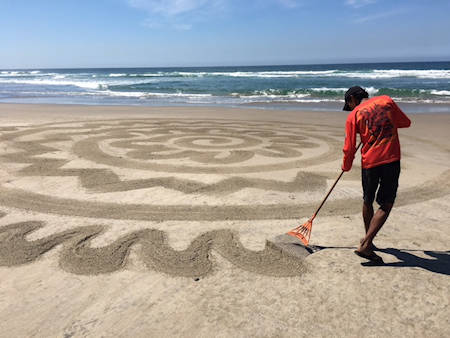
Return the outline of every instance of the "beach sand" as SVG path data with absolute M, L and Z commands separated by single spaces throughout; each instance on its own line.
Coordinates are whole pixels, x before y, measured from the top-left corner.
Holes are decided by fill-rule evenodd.
M 0 316 L 0 337 L 198 336 L 203 337 L 293 336 L 384 337 L 389 336 L 450 337 L 450 147 L 448 137 L 449 115 L 411 114 L 412 128 L 399 130 L 402 147 L 402 171 L 396 206 L 375 241 L 385 266 L 369 266 L 353 253 L 363 233 L 359 156 L 355 159 L 352 171 L 345 174 L 314 222 L 310 244 L 318 250 L 304 257 L 294 257 L 273 244 L 273 239 L 308 220 L 340 172 L 346 113 L 193 107 L 148 107 L 0 104 Z

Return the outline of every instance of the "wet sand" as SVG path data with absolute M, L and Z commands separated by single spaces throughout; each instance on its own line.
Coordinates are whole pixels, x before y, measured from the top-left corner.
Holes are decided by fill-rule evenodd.
M 447 135 L 450 115 L 413 114 L 413 127 L 400 131 L 403 157 L 398 199 L 389 220 L 376 239 L 385 266 L 369 266 L 352 252 L 363 235 L 359 157 L 355 158 L 353 171 L 345 174 L 314 223 L 311 243 L 317 250 L 302 257 L 293 256 L 273 244 L 273 239 L 300 224 L 310 217 L 339 172 L 346 114 L 341 113 L 183 107 L 171 108 L 0 104 L 0 293 L 1 335 L 10 336 L 226 336 L 375 336 L 400 335 L 438 337 L 450 335 L 449 306 L 450 244 L 450 148 Z

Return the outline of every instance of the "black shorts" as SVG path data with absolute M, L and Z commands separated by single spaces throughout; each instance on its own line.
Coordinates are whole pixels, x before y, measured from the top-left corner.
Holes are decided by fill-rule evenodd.
M 362 169 L 362 175 L 363 197 L 365 204 L 372 204 L 375 198 L 376 193 L 376 202 L 380 205 L 388 203 L 393 204 L 395 200 L 398 186 L 398 181 L 400 173 L 400 161 L 396 161 L 367 169 Z

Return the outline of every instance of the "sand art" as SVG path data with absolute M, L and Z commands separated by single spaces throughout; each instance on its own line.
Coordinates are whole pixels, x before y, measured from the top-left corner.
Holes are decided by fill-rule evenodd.
M 103 219 L 98 224 L 105 224 L 104 219 L 148 221 L 197 221 L 297 219 L 309 215 L 317 204 L 317 200 L 308 198 L 310 192 L 320 195 L 327 189 L 327 179 L 333 178 L 337 173 L 310 168 L 340 160 L 342 137 L 336 127 L 275 122 L 248 122 L 225 120 L 130 119 L 81 122 L 54 123 L 27 127 L 5 127 L 0 129 L 1 162 L 9 175 L 0 187 L 0 206 L 42 213 Z M 245 270 L 272 276 L 295 276 L 305 271 L 302 260 L 290 256 L 268 242 L 262 251 L 247 250 L 239 240 L 236 233 L 227 229 L 208 231 L 195 238 L 186 250 L 176 251 L 169 245 L 164 231 L 153 229 L 133 231 L 116 239 L 113 243 L 103 247 L 95 247 L 90 244 L 97 235 L 109 230 L 107 226 L 76 227 L 35 240 L 27 240 L 26 236 L 46 224 L 38 220 L 4 225 L 0 229 L 0 265 L 11 266 L 33 262 L 46 252 L 61 244 L 60 265 L 64 270 L 79 274 L 97 274 L 115 271 L 125 266 L 130 249 L 138 243 L 138 257 L 150 269 L 176 276 L 203 276 L 214 270 L 209 253 L 214 250 L 233 264 Z M 437 177 L 420 185 L 403 189 L 397 205 L 421 202 L 450 192 L 450 169 Z M 232 203 L 224 197 L 241 193 L 247 189 L 298 194 L 301 198 L 291 203 L 264 203 L 258 202 Z M 77 180 L 79 194 L 72 198 L 49 189 L 44 189 L 17 187 L 11 182 L 31 177 L 40 180 L 51 178 L 62 186 L 69 183 L 61 179 L 71 177 Z M 361 196 L 341 197 L 328 202 L 323 214 L 343 215 L 359 212 Z M 150 191 L 143 200 L 141 194 L 133 202 L 122 202 L 122 194 Z M 285 180 L 279 172 L 296 171 L 291 180 Z M 209 196 L 219 202 L 203 203 L 197 198 Z M 345 180 L 359 180 L 357 175 L 349 174 Z
M 261 251 L 246 250 L 230 230 L 219 230 L 207 232 L 195 239 L 187 249 L 182 251 L 173 250 L 167 243 L 164 232 L 152 229 L 133 232 L 119 238 L 113 243 L 104 247 L 94 248 L 90 246 L 91 240 L 102 232 L 103 227 L 79 227 L 29 242 L 25 237 L 29 233 L 42 227 L 42 222 L 24 222 L 3 226 L 0 230 L 0 266 L 13 266 L 32 262 L 56 245 L 64 243 L 60 259 L 60 266 L 67 271 L 79 274 L 96 274 L 116 271 L 125 265 L 130 248 L 134 244 L 141 244 L 140 257 L 148 268 L 174 276 L 199 277 L 208 274 L 212 269 L 212 263 L 209 258 L 209 254 L 212 249 L 217 251 L 226 259 L 245 270 L 267 275 L 280 276 L 295 276 L 305 270 L 301 262 L 283 252 L 268 242 L 265 249 Z

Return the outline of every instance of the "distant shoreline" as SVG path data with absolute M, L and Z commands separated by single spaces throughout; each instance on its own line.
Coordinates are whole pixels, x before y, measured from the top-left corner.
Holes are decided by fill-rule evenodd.
M 148 108 L 153 110 L 158 108 L 167 109 L 173 108 L 178 109 L 182 108 L 193 109 L 199 108 L 202 109 L 254 110 L 281 111 L 316 112 L 342 112 L 342 107 L 343 103 L 337 103 L 291 104 L 269 103 L 263 105 L 257 104 L 227 105 L 212 105 L 178 104 L 155 105 L 147 104 L 136 105 L 124 104 L 100 104 L 78 103 L 41 103 L 19 102 L 0 102 L 0 106 L 13 106 L 56 107 L 101 107 L 105 108 L 110 107 L 133 109 L 137 108 L 142 109 Z M 417 115 L 450 114 L 450 103 L 446 104 L 430 104 L 408 103 L 399 103 L 399 106 L 407 113 Z

